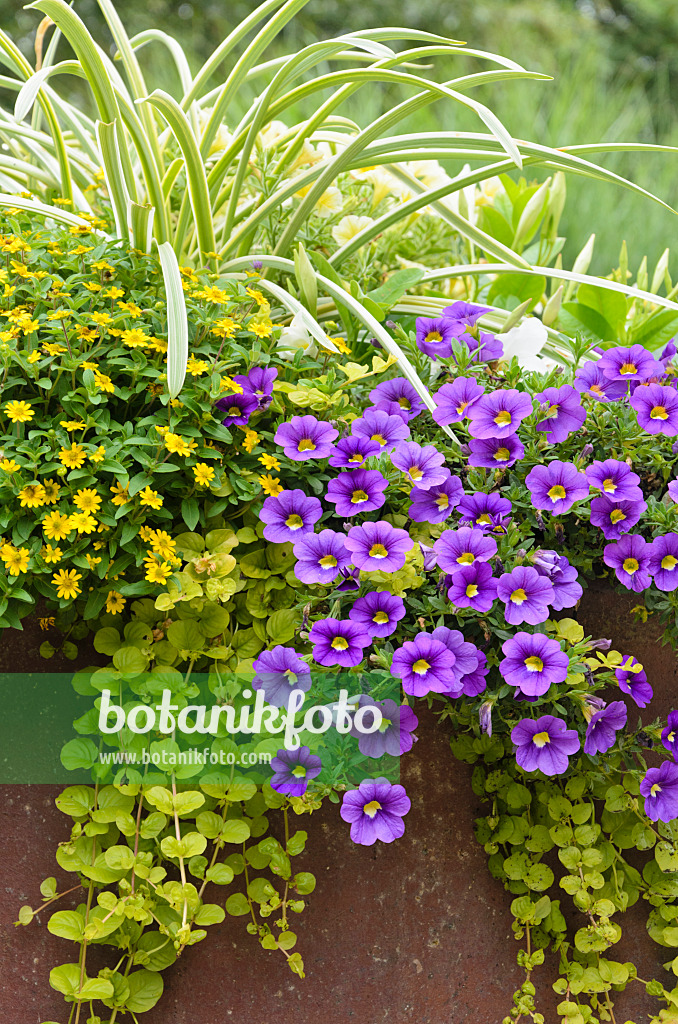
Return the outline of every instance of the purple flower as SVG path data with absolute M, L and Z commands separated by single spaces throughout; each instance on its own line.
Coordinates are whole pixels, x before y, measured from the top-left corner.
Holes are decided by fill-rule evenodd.
M 316 534 L 309 534 L 299 539 L 294 545 L 293 551 L 297 561 L 294 570 L 296 578 L 305 583 L 321 583 L 328 586 L 343 568 L 349 564 L 351 560 L 345 546 L 345 539 L 343 535 L 328 529 Z
M 243 393 L 252 395 L 256 397 L 261 408 L 267 408 L 270 403 L 274 383 L 278 375 L 278 370 L 274 368 L 254 367 L 248 371 L 247 375 L 238 374 L 233 376 L 233 380 L 243 389 Z
M 398 621 L 404 617 L 406 613 L 404 602 L 401 597 L 395 596 L 386 591 L 374 591 L 358 599 L 354 604 L 349 613 L 349 618 L 359 624 L 370 636 L 382 638 L 389 636 L 396 630 Z
M 478 338 L 466 332 L 458 337 L 458 341 L 462 344 L 466 346 L 470 354 L 472 362 L 491 362 L 500 359 L 503 354 L 503 345 L 500 339 L 490 333 L 480 331 Z
M 642 385 L 636 388 L 630 399 L 630 404 L 636 411 L 639 426 L 651 435 L 661 434 L 672 437 L 678 435 L 678 394 L 674 388 L 653 383 L 648 385 Z
M 423 411 L 424 405 L 412 384 L 404 378 L 397 378 L 379 383 L 369 394 L 373 405 L 378 405 L 383 402 L 396 402 L 400 408 L 400 415 L 407 420 L 414 418 Z
M 476 561 L 485 562 L 492 558 L 497 552 L 497 544 L 493 538 L 486 535 L 480 530 L 466 527 L 455 530 L 447 530 L 436 540 L 433 546 L 436 553 L 439 566 L 446 572 L 454 573 L 466 566 L 473 565 Z
M 630 695 L 638 707 L 643 708 L 649 704 L 653 696 L 653 689 L 647 680 L 646 674 L 642 668 L 634 673 L 629 669 L 639 664 L 634 657 L 625 656 L 621 667 L 615 670 L 615 676 L 622 691 Z M 630 661 L 629 668 L 624 667 Z
M 647 507 L 645 500 L 616 502 L 604 494 L 591 501 L 590 521 L 592 526 L 599 527 L 607 540 L 616 540 L 633 528 L 638 522 Z
M 411 504 L 408 511 L 409 517 L 416 522 L 438 523 L 447 519 L 464 495 L 463 487 L 459 476 L 452 476 L 447 469 L 447 476 L 440 484 L 432 486 L 428 489 L 413 487 L 410 493 Z
M 406 641 L 394 652 L 391 669 L 392 674 L 400 678 L 404 690 L 407 694 L 419 697 L 431 692 L 446 693 L 454 676 L 455 656 L 440 640 L 434 639 L 429 633 L 423 632 L 416 635 L 413 641 Z
M 577 390 L 569 385 L 564 385 L 559 388 L 549 387 L 535 396 L 540 402 L 547 403 L 548 407 L 544 414 L 544 419 L 537 423 L 537 430 L 545 432 L 548 442 L 553 444 L 562 442 L 572 433 L 580 429 L 586 419 L 586 412 L 582 406 Z
M 417 487 L 422 490 L 429 490 L 432 486 L 442 484 L 450 472 L 444 466 L 445 457 L 432 444 L 423 447 L 415 442 L 399 442 L 391 456 L 391 461 L 394 466 L 404 472 Z
M 291 692 L 296 688 L 306 692 L 311 688 L 311 677 L 309 665 L 302 660 L 293 648 L 277 645 L 273 649 L 263 651 L 252 664 L 256 674 L 252 685 L 254 690 L 263 690 L 267 703 L 279 708 L 287 708 Z
M 344 668 L 349 668 L 362 663 L 365 648 L 371 645 L 372 639 L 362 626 L 350 620 L 339 620 L 329 617 L 315 622 L 309 633 L 309 641 L 314 645 L 313 658 L 319 664 L 328 667 L 337 665 Z
M 468 460 L 469 465 L 493 469 L 509 467 L 524 457 L 525 449 L 517 434 L 501 438 L 473 439 L 468 443 L 471 454 Z
M 647 816 L 653 821 L 673 822 L 678 816 L 678 766 L 672 762 L 664 761 L 659 768 L 649 768 L 640 785 L 640 794 L 645 798 L 644 809 Z
M 341 581 L 336 587 L 336 592 L 352 592 L 360 589 L 359 572 L 358 568 L 341 568 L 340 575 Z
M 564 721 L 548 714 L 536 719 L 523 719 L 512 729 L 511 738 L 516 748 L 516 760 L 519 766 L 528 772 L 539 770 L 545 775 L 550 776 L 563 774 L 567 770 L 569 763 L 568 757 L 580 750 L 580 741 L 576 730 L 568 730 Z
M 405 530 L 395 528 L 385 521 L 369 522 L 350 528 L 345 542 L 347 548 L 351 553 L 353 562 L 360 570 L 373 571 L 394 572 L 404 566 L 407 552 L 412 548 L 413 542 Z
M 649 552 L 650 556 L 648 570 L 653 577 L 655 586 L 660 590 L 666 592 L 672 591 L 678 588 L 678 534 L 670 533 L 655 538 L 649 546 Z
M 409 423 L 409 417 L 397 402 L 389 400 L 383 400 L 371 406 L 372 411 L 384 412 L 388 415 L 393 416 L 397 416 L 402 419 L 405 423 Z
M 389 415 L 385 412 L 373 409 L 367 409 L 362 418 L 354 420 L 351 425 L 351 432 L 353 436 L 363 437 L 377 442 L 381 448 L 387 447 L 392 448 L 400 441 L 407 439 L 410 434 L 409 427 L 400 416 Z
M 604 753 L 612 747 L 616 740 L 616 733 L 626 725 L 627 717 L 627 709 L 623 701 L 615 701 L 593 714 L 587 726 L 584 748 L 585 753 L 592 756 L 598 753 Z
M 388 487 L 388 482 L 379 471 L 358 469 L 351 472 L 340 473 L 337 477 L 329 482 L 326 494 L 326 500 L 336 505 L 336 514 L 343 517 L 349 517 L 359 513 L 371 511 L 381 507 L 385 502 L 384 490 Z
M 514 434 L 522 420 L 532 413 L 532 401 L 529 395 L 513 389 L 505 389 L 486 394 L 471 406 L 469 414 L 470 421 L 468 429 L 472 437 L 483 439 L 494 437 L 505 438 Z
M 329 459 L 329 466 L 354 470 L 362 467 L 365 459 L 372 457 L 380 457 L 382 449 L 379 443 L 363 436 L 350 436 L 337 441 L 333 452 Z
M 286 456 L 295 461 L 301 461 L 309 459 L 320 459 L 328 457 L 333 451 L 332 443 L 338 435 L 338 431 L 328 423 L 318 421 L 315 416 L 309 415 L 292 417 L 290 421 L 282 424 L 278 429 L 274 438 L 275 443 L 283 448 Z
M 490 609 L 497 595 L 496 581 L 493 577 L 491 567 L 485 562 L 477 562 L 472 565 L 464 566 L 447 578 L 448 588 L 447 595 L 449 600 L 458 608 L 471 607 L 474 611 L 484 614 Z
M 548 578 L 554 588 L 554 597 L 551 604 L 554 611 L 574 607 L 583 594 L 583 589 L 577 581 L 578 576 L 577 571 L 569 562 L 565 556 L 560 556 L 554 551 L 538 551 L 533 558 L 533 565 L 539 574 Z
M 448 358 L 452 356 L 452 339 L 456 338 L 464 331 L 464 326 L 448 318 L 431 318 L 419 317 L 416 321 L 416 344 L 420 351 L 429 356 L 435 361 L 437 357 Z
M 615 543 L 607 544 L 604 549 L 603 558 L 605 564 L 614 569 L 616 577 L 624 587 L 637 593 L 644 591 L 652 584 L 648 569 L 652 547 L 640 535 L 627 535 Z
M 484 388 L 472 377 L 460 376 L 450 383 L 444 384 L 434 396 L 437 406 L 432 414 L 435 421 L 442 426 L 462 421 L 468 417 L 471 407 L 484 393 Z
M 667 489 L 669 495 L 674 503 L 678 503 L 678 480 L 674 480 L 669 483 Z
M 535 625 L 546 620 L 549 613 L 548 608 L 554 597 L 554 588 L 548 579 L 538 573 L 532 566 L 517 566 L 512 572 L 503 574 L 497 581 L 497 596 L 505 605 L 505 619 L 509 624 L 518 625 L 525 622 Z
M 660 360 L 665 369 L 671 362 L 678 352 L 678 349 L 675 343 L 675 338 L 671 338 L 662 350 L 660 356 Z
M 486 734 L 488 737 L 492 737 L 492 709 L 493 705 L 491 701 L 485 701 L 479 709 L 479 725 L 482 733 Z
M 418 718 L 408 705 L 399 705 L 391 699 L 378 701 L 367 695 L 361 695 L 358 702 L 359 708 L 376 708 L 381 714 L 382 720 L 378 730 L 367 733 L 361 730 L 354 725 L 350 734 L 357 739 L 360 753 L 367 757 L 378 758 L 386 754 L 399 757 L 411 749 L 416 738 L 412 734 L 418 723 Z M 362 716 L 363 728 L 368 728 L 374 723 L 374 716 L 368 713 Z
M 452 697 L 460 697 L 464 692 L 462 680 L 476 672 L 480 664 L 480 653 L 477 647 L 466 640 L 460 631 L 441 626 L 436 628 L 431 635 L 435 639 L 443 643 L 455 656 L 454 676 L 447 691 Z
M 493 517 L 498 516 L 502 517 L 509 514 L 512 508 L 510 501 L 495 492 L 477 492 L 471 495 L 464 495 L 459 504 L 457 510 L 460 516 L 460 520 L 463 525 L 469 523 L 480 528 L 493 525 Z
M 486 679 L 489 669 L 486 655 L 482 651 L 478 651 L 479 664 L 477 668 L 472 672 L 461 677 L 460 684 L 464 695 L 472 697 L 477 696 L 486 689 Z
M 218 400 L 215 404 L 218 409 L 225 414 L 222 423 L 228 427 L 232 426 L 245 425 L 248 421 L 253 412 L 257 409 L 259 404 L 258 399 L 253 395 L 244 393 L 242 394 L 232 394 Z
M 322 516 L 322 505 L 316 497 L 309 497 L 300 489 L 285 490 L 276 496 L 267 497 L 259 514 L 260 520 L 266 524 L 262 533 L 267 540 L 276 543 L 295 542 L 302 536 L 313 532 L 314 525 Z
M 340 811 L 341 817 L 351 824 L 350 837 L 355 844 L 371 846 L 378 840 L 389 843 L 403 836 L 404 830 L 403 816 L 409 811 L 411 803 L 403 786 L 390 784 L 385 778 L 381 777 L 374 780 L 368 779 L 363 780 L 357 789 L 345 793 Z
M 636 344 L 629 347 L 618 347 L 605 351 L 597 364 L 608 379 L 614 381 L 646 381 L 653 377 L 661 377 L 664 373 L 664 368 L 642 345 Z
M 678 711 L 671 711 L 668 716 L 667 721 L 667 725 L 663 730 L 661 734 L 661 741 L 663 745 L 671 754 L 675 761 L 678 754 Z
M 589 486 L 585 475 L 579 472 L 574 464 L 555 460 L 545 465 L 535 466 L 526 477 L 526 482 L 531 494 L 533 507 L 546 510 L 555 515 L 560 515 L 568 512 L 577 501 L 587 498 L 589 493 Z
M 557 641 L 540 633 L 529 633 L 522 631 L 503 643 L 502 650 L 505 656 L 499 666 L 499 671 L 508 684 L 519 688 L 522 693 L 529 697 L 541 696 L 547 692 L 553 683 L 561 683 L 566 679 L 569 667 L 569 660 Z
M 580 393 L 586 394 L 600 402 L 607 402 L 619 400 L 626 394 L 628 387 L 626 383 L 610 380 L 605 374 L 597 361 L 587 361 L 575 372 L 574 386 Z
M 311 754 L 309 746 L 302 746 L 297 750 L 279 749 L 275 757 L 271 759 L 270 764 L 275 773 L 270 781 L 271 787 L 277 791 L 284 794 L 297 797 L 301 796 L 306 792 L 308 781 L 316 777 L 322 769 L 321 758 Z
M 486 313 L 491 311 L 491 307 L 484 307 L 464 301 L 456 301 L 451 306 L 445 307 L 442 313 L 443 317 L 448 318 L 454 322 L 460 323 L 466 327 L 473 327 L 481 316 Z
M 585 473 L 590 487 L 599 490 L 613 502 L 642 500 L 643 496 L 639 487 L 640 479 L 625 462 L 613 459 L 602 461 L 596 461 L 590 466 L 586 468 Z

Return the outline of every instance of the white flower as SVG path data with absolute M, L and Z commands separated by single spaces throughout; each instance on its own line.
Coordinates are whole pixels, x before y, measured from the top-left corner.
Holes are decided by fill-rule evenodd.
M 301 312 L 297 313 L 289 326 L 283 328 L 276 346 L 279 354 L 282 359 L 289 361 L 293 360 L 296 352 L 302 350 L 312 358 L 317 354 L 317 347 L 304 324 Z
M 341 219 L 337 225 L 332 228 L 332 235 L 339 246 L 343 245 L 347 243 L 361 231 L 374 223 L 374 219 L 366 216 L 348 215 Z
M 408 171 L 424 185 L 428 189 L 437 188 L 448 183 L 452 180 L 439 163 L 438 161 L 433 160 L 431 161 L 410 161 L 405 165 Z
M 317 215 L 323 218 L 328 218 L 341 211 L 343 204 L 343 197 L 341 191 L 335 186 L 330 186 L 320 197 L 315 205 L 315 211 Z
M 288 127 L 282 120 L 273 120 L 258 134 L 257 139 L 258 143 L 265 149 L 269 149 L 274 147 L 279 139 L 289 131 Z
M 515 356 L 522 368 L 533 371 L 546 372 L 558 364 L 553 360 L 539 355 L 548 338 L 548 333 L 546 328 L 538 318 L 530 317 L 504 334 L 498 335 L 503 345 L 504 351 L 503 360 L 508 362 Z

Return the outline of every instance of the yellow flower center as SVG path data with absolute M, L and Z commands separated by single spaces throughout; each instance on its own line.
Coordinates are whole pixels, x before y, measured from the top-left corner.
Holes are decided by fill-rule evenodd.
M 430 331 L 425 337 L 425 343 L 438 343 L 442 341 L 442 335 L 437 331 Z
M 423 475 L 422 470 L 418 466 L 414 465 L 408 468 L 408 472 L 410 476 L 413 480 L 419 480 Z
M 614 509 L 610 516 L 610 522 L 614 524 L 622 521 L 626 519 L 626 515 L 619 509 Z
M 458 415 L 461 415 L 469 403 L 467 402 L 461 402 L 459 406 L 456 407 L 456 411 Z
M 401 397 L 398 401 L 399 406 L 407 411 L 411 411 L 411 402 L 406 397 Z
M 360 489 L 357 489 L 353 491 L 351 498 L 351 503 L 361 503 L 368 500 L 369 496 L 365 491 Z
M 435 499 L 435 503 L 440 510 L 446 510 L 449 506 L 449 498 L 446 494 L 442 494 L 437 498 Z
M 526 592 L 523 588 L 519 588 L 512 592 L 510 599 L 513 603 L 522 604 L 527 598 Z
M 551 740 L 548 732 L 544 731 L 545 732 L 538 733 L 533 736 L 533 742 L 538 748 L 542 748 L 551 742 Z
M 364 456 L 358 452 L 353 455 L 349 457 L 349 463 L 354 463 L 361 464 L 364 460 Z
M 383 544 L 379 543 L 374 543 L 371 547 L 369 551 L 369 556 L 375 558 L 379 559 L 387 557 L 388 553 L 387 549 Z
M 242 410 L 237 406 L 233 406 L 228 409 L 228 416 L 238 416 L 242 415 Z
M 650 418 L 653 419 L 666 420 L 668 417 L 668 413 L 665 407 L 661 406 L 656 406 L 651 409 L 650 414 Z
M 489 513 L 484 513 L 476 519 L 476 525 L 488 525 L 492 522 Z
M 376 441 L 382 446 L 387 443 L 386 439 L 381 433 L 376 433 L 371 436 L 370 440 Z
M 512 419 L 510 411 L 504 410 L 500 412 L 494 417 L 494 421 L 497 425 L 502 426 L 511 424 Z
M 672 571 L 678 562 L 678 559 L 671 555 L 666 555 L 661 561 L 660 565 L 662 569 Z
M 478 589 L 479 589 L 477 584 L 469 584 L 466 588 L 465 595 L 470 598 L 476 597 L 478 593 Z
M 637 373 L 637 368 L 635 364 L 628 362 L 624 362 L 618 371 L 622 375 L 628 375 Z
M 299 441 L 298 448 L 298 452 L 307 451 L 312 451 L 316 449 L 316 445 L 312 439 L 308 438 L 304 438 Z
M 301 517 L 297 514 L 292 514 L 285 520 L 285 525 L 292 530 L 296 530 L 303 527 L 303 521 Z
M 463 565 L 469 565 L 474 563 L 475 557 L 472 552 L 464 552 L 456 559 L 457 563 Z
M 632 574 L 639 570 L 639 564 L 637 560 L 633 557 L 629 557 L 624 560 L 623 564 L 623 568 L 627 573 Z
M 556 484 L 549 489 L 547 493 L 548 495 L 554 503 L 559 500 L 562 500 L 566 498 L 566 493 L 565 488 L 561 485 Z
M 419 659 L 414 663 L 412 667 L 412 671 L 416 674 L 421 675 L 425 674 L 431 666 L 425 659 Z
M 337 559 L 333 555 L 329 554 L 322 557 L 319 561 L 319 565 L 323 568 L 332 568 L 337 566 Z
M 508 449 L 504 447 L 500 447 L 495 453 L 493 458 L 497 461 L 506 461 L 510 458 L 510 453 Z
M 617 485 L 612 478 L 606 478 L 603 482 L 603 490 L 608 493 L 614 493 L 617 489 Z
M 650 792 L 653 797 L 660 793 L 662 790 L 661 791 L 661 786 L 659 784 L 655 783 L 651 788 Z
M 382 809 L 382 805 L 376 799 L 364 805 L 363 812 L 368 815 L 370 818 L 374 818 L 378 810 Z
M 349 644 L 346 638 L 342 636 L 336 636 L 331 642 L 331 647 L 336 650 L 340 650 L 342 651 L 348 649 Z
M 378 610 L 374 615 L 372 621 L 377 624 L 386 624 L 389 620 L 388 614 L 382 610 Z
M 292 770 L 291 774 L 297 778 L 304 778 L 306 775 L 306 769 L 303 765 L 298 765 Z
M 594 393 L 600 395 L 604 393 L 602 388 L 600 385 L 596 384 L 591 384 L 589 390 Z
M 524 662 L 526 669 L 530 672 L 539 672 L 543 671 L 544 665 L 542 659 L 535 655 L 527 657 Z

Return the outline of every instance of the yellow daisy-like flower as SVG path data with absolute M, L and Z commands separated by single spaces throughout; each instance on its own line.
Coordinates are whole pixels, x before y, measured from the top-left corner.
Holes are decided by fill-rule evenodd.
M 228 294 L 224 291 L 215 286 L 207 287 L 195 293 L 196 297 L 202 298 L 212 303 L 219 305 L 223 305 L 227 303 L 229 298 Z
M 70 448 L 61 450 L 58 457 L 64 466 L 73 469 L 79 469 L 84 463 L 87 457 L 83 446 L 73 443 Z
M 164 561 L 160 564 L 155 561 L 150 561 L 146 563 L 146 570 L 145 579 L 149 582 L 164 585 L 169 577 L 172 573 L 172 567 L 168 562 Z
M 37 484 L 29 484 L 23 487 L 19 494 L 21 507 L 33 508 L 41 506 L 46 503 L 45 498 L 45 491 L 43 485 Z
M 50 321 L 63 320 L 68 318 L 72 316 L 74 311 L 69 309 L 60 308 L 52 311 L 47 314 L 47 320 Z
M 122 331 L 120 337 L 124 344 L 131 348 L 146 346 L 150 339 L 148 335 L 138 328 L 135 328 Z
M 171 453 L 179 454 L 181 456 L 187 457 L 198 447 L 196 442 L 187 440 L 177 434 L 168 431 L 164 436 L 164 443 L 167 450 Z
M 220 382 L 220 390 L 223 391 L 239 394 L 243 394 L 243 389 L 241 385 L 228 376 L 222 376 Z
M 69 518 L 71 527 L 79 533 L 89 534 L 95 532 L 97 528 L 97 521 L 89 512 L 81 512 L 73 513 Z
M 263 465 L 266 470 L 271 470 L 280 471 L 281 466 L 277 458 L 269 454 L 264 454 L 257 459 Z
M 132 302 L 124 302 L 118 301 L 116 304 L 120 309 L 128 313 L 133 318 L 139 317 L 142 313 L 142 309 Z
M 140 527 L 139 534 L 140 539 L 146 543 L 150 542 L 155 533 L 152 527 L 144 525 Z
M 338 349 L 340 353 L 347 355 L 351 355 L 352 351 L 343 338 L 339 336 L 333 336 L 328 339 L 334 343 L 335 347 Z
M 104 327 L 111 323 L 113 319 L 108 313 L 102 312 L 92 312 L 89 319 L 99 327 Z
M 97 332 L 92 328 L 80 325 L 76 330 L 76 337 L 81 340 L 88 341 L 95 341 L 99 336 Z
M 196 485 L 200 487 L 206 487 L 211 483 L 215 476 L 215 470 L 205 463 L 198 463 L 193 469 Z
M 85 429 L 86 424 L 80 421 L 60 421 L 60 426 L 64 427 L 68 431 L 74 431 L 80 429 Z
M 17 423 L 29 422 L 34 417 L 35 413 L 30 404 L 24 401 L 19 401 L 15 400 L 6 403 L 4 407 L 7 415 L 12 422 Z
M 124 609 L 126 604 L 126 599 L 118 592 L 113 590 L 108 592 L 106 603 L 106 611 L 113 615 L 121 613 Z
M 42 548 L 40 553 L 44 561 L 48 564 L 56 564 L 63 558 L 63 552 L 58 546 L 54 547 L 48 544 Z
M 104 446 L 100 444 L 95 451 L 89 455 L 89 461 L 95 463 L 101 462 L 105 459 L 106 451 Z
M 43 531 L 49 540 L 54 540 L 58 541 L 66 538 L 73 530 L 69 517 L 55 510 L 47 515 L 42 521 L 42 527 Z
M 7 473 L 12 474 L 18 471 L 20 468 L 19 464 L 13 459 L 4 458 L 0 463 L 0 469 Z
M 96 372 L 98 371 L 98 367 L 96 363 L 89 361 L 83 361 L 80 365 L 83 370 L 87 370 L 88 369 Z
M 114 273 L 114 267 L 104 260 L 92 262 L 92 267 L 97 270 L 103 271 L 107 271 L 110 273 Z
M 243 447 L 247 452 L 251 453 L 259 441 L 261 436 L 254 430 L 248 429 L 245 434 L 245 438 L 243 442 Z
M 30 559 L 30 553 L 28 549 L 24 548 L 17 549 L 10 545 L 4 545 L 0 552 L 0 556 L 5 564 L 6 569 L 9 574 L 13 576 L 17 576 L 27 571 Z
M 267 304 L 267 300 L 263 294 L 260 290 L 249 288 L 246 288 L 246 293 L 255 300 L 257 304 L 262 305 Z
M 197 376 L 209 371 L 210 367 L 209 363 L 204 360 L 199 360 L 193 357 L 190 357 L 187 363 L 187 372 L 193 376 Z
M 216 321 L 214 325 L 211 329 L 211 333 L 220 338 L 232 338 L 239 327 L 238 323 L 231 318 L 227 317 Z
M 176 543 L 165 530 L 152 530 L 150 538 L 145 538 L 150 542 L 153 552 L 159 555 L 163 560 L 168 561 L 176 560 L 175 554 L 176 552 Z
M 58 500 L 61 489 L 61 485 L 53 479 L 44 480 L 43 486 L 45 493 L 45 504 L 53 504 Z
M 153 490 L 148 486 L 139 492 L 140 504 L 156 510 L 161 508 L 163 504 L 163 499 L 158 492 Z
M 270 319 L 266 318 L 257 322 L 253 320 L 248 323 L 246 330 L 254 334 L 260 338 L 268 338 L 272 335 L 273 325 Z
M 274 478 L 269 474 L 256 477 L 263 490 L 266 494 L 274 497 L 281 493 L 284 489 L 280 484 L 279 478 Z
M 40 360 L 40 353 L 37 351 L 33 351 L 28 355 L 27 360 L 29 364 L 33 364 Z
M 119 288 L 116 286 L 112 286 L 102 293 L 104 297 L 115 299 L 120 299 L 124 294 L 124 290 Z
M 84 286 L 88 291 L 92 292 L 96 292 L 100 291 L 102 287 L 101 284 L 93 282 L 83 282 Z
M 129 502 L 128 488 L 127 486 L 123 487 L 120 483 L 117 482 L 113 485 L 111 485 L 110 489 L 113 495 L 112 503 L 117 506 L 121 506 Z
M 110 377 L 95 370 L 95 384 L 98 389 L 107 393 L 114 393 L 115 387 Z
M 77 596 L 81 591 L 78 581 L 82 578 L 82 574 L 72 570 L 60 570 L 52 576 L 52 581 L 57 589 L 57 596 L 61 599 L 69 600 Z
M 90 570 L 93 570 L 102 561 L 101 557 L 97 557 L 90 554 L 86 552 L 85 557 L 88 563 Z
M 97 513 L 102 503 L 102 499 L 94 489 L 79 489 L 73 498 L 73 502 L 77 508 L 84 512 Z
M 56 356 L 64 353 L 68 350 L 64 346 L 57 343 L 43 343 L 42 349 L 44 353 L 52 356 Z

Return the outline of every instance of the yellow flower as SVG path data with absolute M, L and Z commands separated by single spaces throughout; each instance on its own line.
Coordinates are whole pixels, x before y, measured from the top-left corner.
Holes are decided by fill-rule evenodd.
M 0 463 L 0 467 L 4 472 L 12 474 L 18 471 L 20 468 L 19 464 L 16 463 L 14 459 L 4 458 Z
M 0 556 L 4 562 L 7 571 L 10 575 L 17 576 L 27 570 L 30 559 L 30 553 L 28 549 L 24 548 L 17 549 L 8 544 L 3 546 L 0 552 Z
M 144 525 L 142 525 L 139 531 L 139 535 L 140 539 L 146 543 L 150 542 L 155 533 L 152 527 Z
M 102 260 L 100 261 L 96 261 L 92 263 L 92 268 L 102 271 L 107 271 L 114 274 L 114 267 L 110 265 L 107 261 Z
M 85 429 L 86 424 L 80 421 L 60 421 L 60 426 L 64 427 L 68 431 L 74 431 L 80 429 Z
M 86 454 L 82 446 L 74 443 L 70 448 L 61 450 L 59 454 L 59 459 L 64 466 L 73 469 L 79 469 L 86 460 Z
M 52 356 L 56 356 L 66 352 L 66 347 L 57 343 L 45 343 L 42 347 L 43 352 L 47 354 Z
M 58 546 L 54 547 L 47 545 L 41 549 L 41 555 L 44 561 L 48 564 L 55 564 L 59 562 L 63 556 L 63 552 Z
M 27 360 L 29 364 L 33 364 L 38 361 L 39 361 L 40 357 L 40 353 L 37 351 L 33 351 L 28 355 Z
M 204 360 L 199 360 L 191 356 L 188 360 L 187 365 L 187 371 L 190 375 L 197 376 L 209 371 L 210 367 L 208 362 Z
M 347 344 L 345 340 L 339 336 L 333 336 L 328 339 L 333 342 L 335 346 L 339 351 L 341 353 L 347 355 L 352 355 L 352 350 Z
M 123 611 L 126 604 L 126 599 L 118 592 L 113 590 L 108 592 L 106 603 L 106 611 L 113 615 L 121 613 Z
M 202 298 L 217 305 L 222 305 L 227 303 L 229 298 L 227 293 L 217 287 L 213 286 L 211 287 L 207 287 L 195 293 L 196 297 Z
M 211 329 L 211 333 L 218 337 L 225 338 L 233 338 L 234 335 L 239 325 L 229 317 L 227 317 L 216 321 L 213 328 Z
M 92 328 L 80 325 L 76 330 L 76 337 L 81 340 L 88 341 L 94 341 L 99 337 L 98 333 Z
M 111 323 L 113 318 L 107 313 L 93 312 L 90 316 L 91 321 L 95 323 L 96 325 L 101 327 L 106 326 Z
M 279 478 L 274 478 L 269 474 L 256 477 L 265 494 L 275 497 L 283 491 Z
M 97 521 L 89 512 L 78 512 L 73 514 L 69 517 L 70 525 L 79 533 L 91 534 L 97 529 Z
M 122 302 L 118 301 L 116 304 L 120 309 L 128 313 L 132 318 L 136 318 L 140 316 L 142 312 L 141 308 L 131 302 Z
M 43 531 L 49 540 L 61 540 L 66 538 L 73 530 L 69 517 L 55 510 L 47 515 L 42 521 L 42 525 Z
M 103 296 L 108 298 L 117 299 L 121 298 L 124 294 L 124 290 L 119 288 L 115 286 L 112 286 L 103 292 Z
M 260 440 L 260 435 L 256 431 L 248 429 L 245 434 L 245 438 L 243 442 L 243 448 L 250 453 Z
M 246 293 L 256 301 L 258 305 L 262 305 L 267 304 L 267 301 L 263 294 L 260 290 L 249 288 L 246 288 Z
M 5 410 L 10 420 L 15 423 L 21 423 L 30 421 L 36 415 L 28 402 L 15 400 L 5 404 Z
M 179 435 L 167 431 L 164 436 L 164 442 L 165 446 L 169 452 L 178 454 L 185 457 L 190 456 L 193 450 L 198 447 L 197 443 L 193 441 L 188 441 Z
M 57 588 L 57 596 L 61 599 L 71 599 L 78 595 L 81 591 L 78 581 L 82 578 L 82 574 L 72 570 L 60 570 L 52 576 L 52 581 Z
M 44 480 L 45 502 L 47 504 L 52 504 L 58 500 L 61 489 L 61 485 L 52 479 Z
M 105 447 L 103 445 L 99 445 L 95 451 L 89 455 L 89 461 L 95 463 L 103 461 L 105 457 L 106 453 Z
M 138 328 L 123 330 L 120 337 L 124 344 L 131 348 L 146 346 L 150 339 L 148 335 Z
M 280 471 L 281 467 L 277 458 L 268 454 L 264 454 L 257 459 L 263 465 L 266 470 L 271 470 Z
M 102 503 L 102 499 L 94 489 L 80 489 L 73 498 L 73 502 L 77 508 L 84 512 L 97 513 Z
M 222 376 L 220 383 L 220 390 L 240 394 L 244 393 L 241 385 L 228 376 Z
M 88 563 L 90 570 L 93 570 L 102 561 L 101 557 L 97 557 L 90 554 L 86 552 L 85 557 Z
M 176 543 L 166 531 L 160 530 L 155 531 L 151 531 L 151 537 L 149 538 L 153 552 L 159 555 L 163 560 L 170 561 L 176 561 Z
M 128 488 L 127 486 L 123 487 L 120 483 L 117 482 L 113 485 L 111 485 L 110 489 L 113 495 L 112 503 L 117 506 L 121 506 L 129 502 Z
M 162 507 L 163 503 L 163 499 L 158 492 L 153 490 L 148 486 L 139 492 L 140 502 L 141 506 L 147 506 L 156 510 Z
M 115 389 L 112 381 L 110 377 L 97 371 L 95 371 L 95 385 L 100 390 L 109 393 L 113 393 Z
M 45 492 L 42 484 L 27 484 L 19 493 L 21 507 L 36 508 L 46 503 L 45 498 Z
M 205 463 L 198 463 L 193 469 L 196 485 L 200 487 L 207 487 L 215 477 L 215 470 Z
M 245 329 L 260 338 L 268 338 L 272 335 L 273 325 L 270 319 L 266 318 L 259 321 L 251 320 Z
M 172 567 L 168 562 L 164 561 L 160 564 L 155 561 L 148 561 L 146 564 L 146 572 L 145 579 L 149 582 L 154 583 L 165 584 L 167 580 L 172 573 Z
M 347 215 L 340 220 L 338 224 L 333 227 L 331 232 L 334 239 L 340 247 L 352 240 L 359 232 L 373 224 L 374 220 L 368 216 Z
M 50 321 L 63 320 L 68 318 L 72 316 L 74 311 L 69 309 L 60 308 L 52 311 L 47 314 L 47 320 Z
M 93 292 L 97 292 L 101 290 L 101 284 L 93 282 L 83 282 L 84 286 L 88 291 Z
M 90 361 L 83 361 L 80 365 L 83 370 L 89 369 L 97 373 L 98 369 L 97 364 Z

